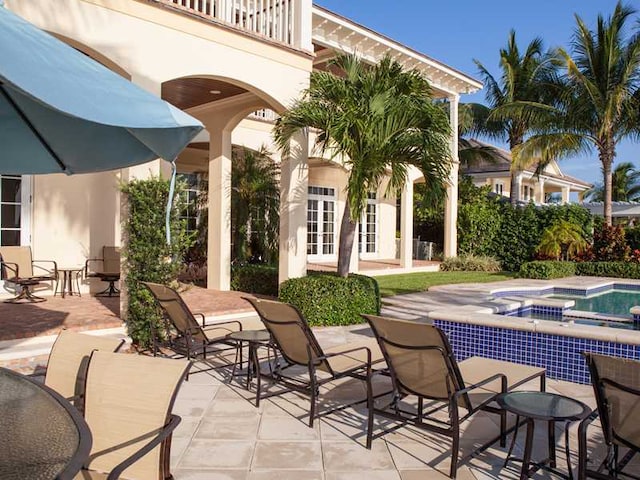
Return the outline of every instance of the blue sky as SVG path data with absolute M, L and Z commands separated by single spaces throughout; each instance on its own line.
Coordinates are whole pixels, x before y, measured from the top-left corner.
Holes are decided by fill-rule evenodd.
M 614 9 L 616 2 L 612 0 L 491 0 L 482 2 L 477 0 L 361 0 L 313 0 L 318 4 L 388 36 L 431 57 L 478 78 L 474 58 L 482 62 L 494 75 L 498 75 L 498 52 L 506 43 L 509 30 L 515 29 L 518 43 L 522 50 L 536 36 L 543 37 L 546 46 L 561 46 L 568 47 L 575 23 L 574 13 L 578 13 L 590 26 L 595 24 L 598 12 L 608 16 Z M 573 157 L 561 161 L 560 165 L 564 172 L 591 182 L 599 182 L 601 177 L 600 166 L 596 153 L 587 156 Z M 629 161 L 640 167 L 640 143 L 625 142 L 619 146 L 616 162 Z M 462 96 L 461 101 L 484 102 L 484 92 Z

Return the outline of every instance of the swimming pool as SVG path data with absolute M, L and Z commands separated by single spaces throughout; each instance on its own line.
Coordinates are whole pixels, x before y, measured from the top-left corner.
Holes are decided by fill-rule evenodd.
M 559 294 L 552 295 L 546 298 L 570 299 L 575 301 L 575 305 L 574 310 L 593 312 L 630 317 L 630 308 L 640 305 L 640 292 L 636 292 L 620 290 L 613 290 L 593 295 L 586 296 Z

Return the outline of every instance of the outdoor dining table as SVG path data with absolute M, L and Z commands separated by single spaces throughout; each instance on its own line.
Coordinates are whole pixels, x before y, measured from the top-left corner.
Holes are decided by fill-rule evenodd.
M 4 368 L 0 368 L 0 478 L 4 480 L 31 479 L 35 480 L 72 479 L 80 470 L 90 454 L 92 439 L 88 426 L 81 415 L 70 402 L 51 389 L 21 374 Z

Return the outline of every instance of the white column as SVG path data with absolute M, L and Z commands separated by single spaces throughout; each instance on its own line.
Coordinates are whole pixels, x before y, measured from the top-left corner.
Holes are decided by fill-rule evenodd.
M 538 203 L 543 204 L 545 203 L 545 193 L 544 189 L 545 185 L 545 179 L 540 177 L 537 182 L 535 186 L 535 199 Z
M 293 137 L 290 156 L 282 159 L 281 166 L 280 193 L 281 197 L 280 208 L 279 253 L 279 283 L 291 278 L 302 277 L 306 275 L 307 250 L 307 224 L 308 168 L 308 138 L 306 133 L 299 133 Z
M 458 171 L 459 167 L 458 152 L 458 111 L 459 95 L 449 97 L 450 105 L 451 145 L 451 158 L 452 162 L 447 189 L 447 197 L 445 201 L 444 232 L 444 256 L 447 257 L 457 256 L 457 216 L 458 194 Z
M 212 289 L 226 291 L 230 290 L 231 238 L 231 224 L 230 220 L 231 204 L 230 198 L 231 190 L 231 131 L 227 129 L 211 128 L 207 125 L 210 135 L 209 159 L 208 224 L 207 277 L 207 288 Z
M 516 198 L 522 200 L 524 199 L 524 197 L 522 189 L 522 175 L 518 174 L 515 179 L 516 183 L 516 190 L 518 194 Z
M 401 197 L 401 220 L 400 243 L 400 268 L 412 268 L 413 252 L 413 182 L 408 179 L 404 186 Z
M 298 48 L 312 52 L 313 51 L 312 36 L 312 0 L 290 0 L 293 2 L 294 12 L 293 14 L 294 44 Z
M 562 204 L 566 204 L 569 203 L 570 199 L 570 187 L 568 186 L 563 186 L 562 189 Z

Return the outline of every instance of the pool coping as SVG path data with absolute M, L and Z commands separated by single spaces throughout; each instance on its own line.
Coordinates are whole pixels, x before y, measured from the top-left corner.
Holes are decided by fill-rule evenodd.
M 640 290 L 640 280 L 596 277 L 568 277 L 554 280 L 530 280 L 522 279 L 515 281 L 510 281 L 511 285 L 479 284 L 463 284 L 432 287 L 431 291 L 454 293 L 458 292 L 467 296 L 475 294 L 481 304 L 470 303 L 463 306 L 450 306 L 446 308 L 437 308 L 426 313 L 429 319 L 447 321 L 498 328 L 502 328 L 539 333 L 635 345 L 640 345 L 640 331 L 627 330 L 571 323 L 562 323 L 545 320 L 535 320 L 504 315 L 499 313 L 520 309 L 533 299 L 520 296 L 528 294 L 534 295 L 554 288 L 593 293 L 610 289 L 615 285 L 630 285 Z M 640 306 L 632 308 L 632 315 L 640 314 Z M 551 301 L 550 306 L 556 308 L 558 300 L 545 299 Z

